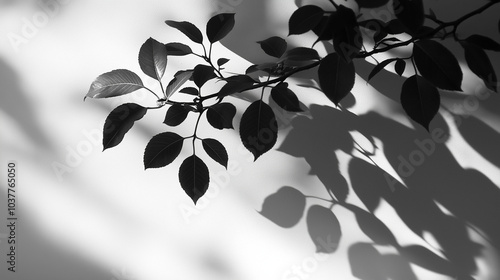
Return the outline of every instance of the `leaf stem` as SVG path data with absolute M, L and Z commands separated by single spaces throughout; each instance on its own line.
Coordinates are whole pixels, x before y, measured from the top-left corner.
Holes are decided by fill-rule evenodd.
M 151 93 L 159 100 L 160 98 L 157 94 L 150 89 L 144 86 L 142 87 Z
M 193 149 L 193 154 L 195 154 L 195 143 L 196 139 L 201 139 L 197 137 L 197 131 L 201 117 L 204 111 L 203 109 L 199 114 L 197 119 L 196 124 L 194 129 L 192 145 Z

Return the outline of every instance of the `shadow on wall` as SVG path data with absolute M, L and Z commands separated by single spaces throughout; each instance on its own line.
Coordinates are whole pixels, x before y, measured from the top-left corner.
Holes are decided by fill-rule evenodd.
M 357 116 L 349 112 L 335 109 L 331 106 L 311 105 L 310 110 L 311 118 L 299 115 L 292 120 L 292 129 L 278 150 L 298 158 L 304 158 L 311 168 L 311 173 L 317 176 L 330 194 L 332 204 L 328 212 L 335 206 L 344 207 L 353 213 L 361 229 L 374 243 L 357 243 L 350 246 L 348 254 L 353 276 L 362 279 L 418 279 L 409 264 L 414 264 L 440 274 L 460 279 L 471 279 L 477 272 L 476 258 L 482 255 L 483 246 L 472 240 L 469 229 L 482 236 L 494 251 L 500 252 L 500 189 L 478 169 L 464 169 L 444 143 L 448 140 L 450 130 L 442 115 L 438 115 L 431 124 L 430 133 L 418 126 L 414 129 L 372 112 Z M 380 168 L 353 156 L 348 167 L 351 187 L 339 171 L 339 161 L 334 152 L 339 150 L 349 154 L 357 147 L 349 131 L 358 131 L 373 142 L 374 137 L 383 143 L 385 156 L 404 181 L 405 187 Z M 284 187 L 264 200 L 261 214 L 283 228 L 293 227 L 301 219 L 305 209 L 305 196 L 299 191 L 291 187 Z M 488 161 L 500 168 L 500 154 L 495 147 L 500 133 L 475 116 L 466 117 L 454 114 L 455 119 L 461 120 L 458 131 L 467 143 Z M 431 234 L 439 244 L 444 258 L 420 245 L 403 246 L 398 244 L 391 230 L 373 214 L 382 200 L 386 201 L 395 211 L 408 228 L 422 238 L 427 234 Z M 258 31 L 260 40 L 272 36 L 265 27 L 266 17 L 262 18 L 264 6 L 263 1 L 243 1 L 242 12 L 245 16 L 239 18 L 235 32 L 246 34 L 243 29 L 253 29 L 248 33 L 251 39 Z M 306 220 L 312 240 L 320 251 L 325 242 L 325 238 L 341 239 L 341 227 L 333 216 L 311 214 L 313 206 L 307 212 Z M 398 103 L 403 78 L 384 70 L 370 83 L 380 92 Z M 256 56 L 262 57 L 259 47 L 249 48 L 246 42 L 227 39 L 224 43 L 229 49 L 254 63 L 262 62 Z M 356 61 L 356 72 L 366 80 L 374 65 L 363 61 Z M 479 107 L 489 110 L 500 107 L 500 99 L 494 96 L 479 103 Z M 359 197 L 368 211 L 347 203 L 346 199 L 352 191 Z M 392 246 L 399 253 L 382 255 L 374 245 Z M 324 224 L 329 218 L 333 226 L 325 228 Z M 336 248 L 322 251 L 333 253 Z M 351 99 L 345 107 L 356 102 Z M 497 111 L 492 111 L 495 117 L 500 116 Z

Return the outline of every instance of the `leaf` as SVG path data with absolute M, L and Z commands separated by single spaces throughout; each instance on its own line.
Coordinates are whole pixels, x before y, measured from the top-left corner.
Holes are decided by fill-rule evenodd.
M 214 139 L 207 138 L 202 140 L 202 145 L 206 153 L 214 160 L 219 163 L 227 169 L 228 159 L 228 155 L 226 150 L 224 146 L 218 141 Z
M 408 33 L 413 33 L 418 31 L 422 26 L 424 22 L 425 17 L 424 13 L 423 2 L 422 0 L 394 0 L 393 3 L 393 8 L 396 16 L 406 28 Z
M 198 89 L 197 89 L 193 87 L 186 87 L 180 90 L 179 91 L 179 92 L 191 95 L 198 96 L 199 93 Z
M 216 42 L 224 38 L 233 28 L 235 24 L 234 13 L 224 13 L 213 16 L 208 22 L 206 31 L 208 39 L 212 43 Z
M 322 206 L 314 205 L 309 208 L 306 219 L 309 234 L 313 242 L 316 246 L 316 253 L 332 253 L 336 251 L 338 247 L 342 233 L 340 224 L 337 218 L 331 210 Z
M 152 168 L 158 168 L 163 167 L 173 162 L 177 157 L 180 153 L 182 149 L 184 138 L 174 133 L 170 132 L 165 132 L 157 135 L 152 138 L 147 145 L 145 150 L 144 157 L 144 161 L 145 169 Z
M 200 44 L 202 44 L 203 40 L 203 36 L 201 32 L 196 26 L 189 22 L 184 21 L 180 22 L 169 20 L 168 20 L 164 22 L 171 27 L 175 28 L 181 32 L 194 42 Z
M 480 35 L 472 35 L 465 39 L 466 42 L 471 43 L 480 47 L 486 50 L 496 51 L 500 51 L 500 44 L 495 41 L 491 38 Z
M 332 17 L 331 15 L 329 16 L 323 16 L 317 25 L 312 30 L 318 37 L 318 38 L 315 43 L 322 40 L 329 40 L 333 39 L 333 26 L 331 22 Z
M 407 31 L 405 26 L 403 24 L 399 19 L 396 19 L 389 21 L 386 28 L 388 33 L 392 35 L 395 35 L 403 33 L 406 31 Z
M 236 76 L 232 76 L 225 79 L 227 83 L 221 88 L 218 94 L 218 97 L 221 98 L 239 92 L 246 90 L 254 84 L 255 82 L 252 78 L 246 75 L 234 75 Z
M 395 65 L 395 72 L 400 76 L 402 76 L 405 70 L 406 64 L 406 62 L 402 59 L 397 59 Z
M 182 105 L 178 104 L 174 104 L 168 109 L 163 123 L 164 123 L 170 126 L 177 126 L 183 122 L 187 117 L 190 110 Z
M 454 55 L 446 48 L 438 42 L 430 40 L 419 40 L 414 45 L 413 52 L 415 63 L 421 75 L 435 85 L 435 86 L 446 90 L 461 91 L 461 87 L 463 74 L 458 62 Z
M 262 41 L 258 41 L 257 43 L 259 43 L 263 51 L 267 54 L 274 57 L 279 58 L 284 54 L 287 48 L 287 43 L 283 38 L 276 36 L 274 36 Z
M 299 8 L 292 14 L 290 18 L 288 23 L 289 29 L 289 35 L 298 34 L 302 34 L 311 30 L 317 25 L 319 24 L 324 14 L 324 10 L 318 6 L 312 5 L 307 5 Z
M 232 122 L 234 117 L 236 113 L 236 108 L 233 104 L 224 102 L 215 105 L 208 108 L 207 113 L 207 119 L 210 124 L 215 128 L 220 130 L 226 128 L 234 129 Z
M 377 74 L 383 69 L 390 63 L 398 59 L 396 58 L 391 58 L 393 59 L 388 59 L 383 61 L 375 66 L 370 73 L 368 77 L 368 81 L 369 81 Z
M 484 81 L 486 87 L 493 91 L 497 92 L 497 77 L 494 69 L 488 56 L 485 51 L 476 45 L 468 42 L 461 42 L 462 45 L 465 51 L 465 58 L 468 65 L 471 71 Z
M 280 60 L 281 61 L 302 61 L 319 60 L 320 58 L 316 50 L 310 48 L 302 47 L 296 47 L 286 52 Z
M 363 39 L 354 11 L 340 4 L 336 12 L 332 13 L 333 37 L 334 49 L 339 54 L 348 62 L 357 56 L 363 45 Z
M 271 89 L 271 96 L 275 103 L 285 110 L 292 112 L 302 112 L 302 109 L 300 108 L 299 101 L 297 97 L 293 91 L 288 88 L 288 83 L 281 83 Z
M 349 205 L 346 207 L 354 213 L 359 226 L 363 233 L 371 239 L 377 244 L 382 245 L 389 245 L 396 246 L 398 245 L 395 237 L 388 227 L 373 214 L 366 211 L 356 206 L 352 205 Z
M 213 68 L 209 66 L 198 64 L 194 69 L 192 76 L 192 78 L 195 84 L 200 88 L 209 80 L 214 78 L 217 77 L 215 73 Z
M 208 188 L 210 179 L 209 176 L 209 171 L 207 167 L 203 161 L 195 155 L 192 155 L 184 160 L 180 167 L 179 172 L 179 179 L 181 186 L 186 193 L 193 201 L 196 204 L 199 198 L 201 198 L 206 192 Z
M 358 4 L 359 8 L 377 8 L 385 5 L 390 1 L 388 0 L 356 0 L 357 4 Z
M 410 118 L 421 125 L 427 130 L 429 130 L 429 125 L 431 121 L 438 112 L 440 105 L 440 96 L 436 87 L 430 83 L 425 78 L 415 75 L 410 77 L 403 83 L 401 95 L 401 103 L 405 111 Z
M 146 113 L 147 109 L 137 104 L 132 103 L 128 103 L 119 106 L 110 113 L 106 119 L 103 130 L 103 151 L 109 148 L 113 147 L 117 145 L 123 140 L 124 136 L 133 126 L 134 122 L 142 118 Z
M 185 70 L 183 71 L 178 71 L 174 76 L 174 77 L 169 83 L 166 89 L 166 94 L 167 98 L 171 97 L 173 93 L 178 90 L 181 86 L 191 78 L 193 73 L 193 70 Z
M 277 192 L 265 198 L 262 207 L 262 209 L 259 213 L 263 216 L 279 226 L 285 228 L 290 228 L 296 225 L 302 217 L 306 206 L 306 198 L 303 193 L 296 189 L 288 186 L 285 186 L 280 188 Z
M 85 97 L 96 98 L 106 98 L 124 95 L 132 92 L 144 87 L 142 81 L 138 75 L 128 70 L 123 69 L 120 69 L 105 73 L 96 78 L 96 80 L 92 83 L 88 92 Z
M 354 85 L 355 79 L 355 70 L 353 62 L 348 63 L 336 53 L 332 53 L 323 58 L 318 69 L 319 83 L 322 90 L 329 99 L 337 105 L 343 98 L 349 94 Z
M 418 245 L 408 245 L 410 246 L 400 247 L 400 254 L 406 259 L 410 262 L 428 270 L 433 271 L 437 273 L 452 276 L 456 276 L 456 271 L 452 263 L 448 260 L 444 259 L 428 249 L 422 246 Z M 463 279 L 461 278 L 455 278 L 458 279 Z
M 271 149 L 277 141 L 277 130 L 278 130 L 276 118 L 272 108 L 261 100 L 257 100 L 248 107 L 242 116 L 240 124 L 240 136 L 243 144 L 254 156 L 254 160 L 256 160 L 262 155 Z
M 154 79 L 161 80 L 165 72 L 167 64 L 167 51 L 164 44 L 161 43 L 150 37 L 142 46 L 139 53 L 139 63 L 142 70 L 145 74 Z
M 192 49 L 189 46 L 182 43 L 175 42 L 164 44 L 168 55 L 177 56 L 182 56 L 187 55 L 192 53 Z
M 229 63 L 229 59 L 225 58 L 221 58 L 217 60 L 217 65 L 220 67 L 227 63 L 228 61 Z

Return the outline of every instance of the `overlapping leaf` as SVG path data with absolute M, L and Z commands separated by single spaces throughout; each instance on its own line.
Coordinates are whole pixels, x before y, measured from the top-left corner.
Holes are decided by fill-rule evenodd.
M 192 77 L 193 71 L 194 70 L 186 70 L 182 71 L 178 71 L 174 76 L 174 77 L 169 83 L 166 89 L 166 95 L 168 99 L 172 94 L 173 94 L 186 82 Z
M 233 28 L 235 24 L 234 13 L 224 13 L 213 16 L 208 22 L 206 31 L 208 39 L 212 43 L 216 42 L 224 38 Z
M 440 96 L 436 87 L 430 83 L 425 78 L 415 75 L 408 78 L 403 84 L 401 94 L 401 103 L 405 111 L 410 118 L 421 125 L 427 130 L 429 130 L 429 125 L 431 121 L 438 112 L 440 104 Z
M 224 102 L 210 107 L 207 111 L 207 119 L 210 124 L 215 128 L 220 130 L 227 128 L 233 129 L 233 119 L 236 113 L 236 108 L 233 104 Z
M 406 28 L 409 33 L 417 32 L 422 26 L 424 22 L 425 17 L 424 16 L 424 9 L 422 0 L 393 0 L 393 7 L 395 14 L 397 18 Z
M 322 90 L 327 97 L 333 102 L 337 104 L 346 96 L 349 94 L 354 85 L 355 79 L 355 70 L 353 62 L 348 63 L 336 53 L 331 53 L 322 60 L 318 69 L 319 83 Z
M 276 102 L 276 104 L 285 110 L 292 112 L 301 112 L 302 110 L 300 107 L 298 98 L 293 91 L 288 88 L 288 83 L 280 83 L 280 84 L 271 89 L 271 95 L 272 99 Z
M 324 13 L 323 9 L 317 6 L 313 5 L 307 5 L 299 8 L 292 14 L 289 20 L 288 27 L 289 25 L 289 35 L 298 34 L 302 34 L 311 30 L 317 25 L 318 25 L 321 20 Z
M 195 84 L 200 88 L 204 85 L 207 81 L 216 77 L 216 75 L 212 67 L 205 65 L 198 64 L 194 69 L 192 76 L 192 78 Z
M 471 71 L 484 81 L 486 87 L 494 91 L 497 91 L 497 77 L 494 69 L 488 56 L 484 50 L 476 45 L 467 41 L 461 43 L 465 51 L 465 58 L 468 65 Z

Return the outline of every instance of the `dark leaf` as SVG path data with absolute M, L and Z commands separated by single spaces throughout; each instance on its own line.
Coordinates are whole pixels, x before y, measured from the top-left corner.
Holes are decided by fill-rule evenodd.
M 390 21 L 389 21 L 386 28 L 388 33 L 392 35 L 395 35 L 403 33 L 406 31 L 406 27 L 403 24 L 399 19 L 395 19 Z
M 197 89 L 193 87 L 186 87 L 180 90 L 179 91 L 179 92 L 191 95 L 198 96 L 199 93 L 198 89 Z
M 387 4 L 390 1 L 388 0 L 356 0 L 357 3 L 360 8 L 377 8 Z
M 306 197 L 298 190 L 291 187 L 285 186 L 280 188 L 277 192 L 269 196 L 264 200 L 260 214 L 281 227 L 286 228 L 290 228 L 296 225 L 302 217 L 306 206 Z
M 181 186 L 187 194 L 193 201 L 196 204 L 199 198 L 200 198 L 204 195 L 208 188 L 210 179 L 209 176 L 209 171 L 207 167 L 203 161 L 195 155 L 192 155 L 184 160 L 180 167 L 179 172 L 179 179 Z
M 103 150 L 113 147 L 117 145 L 123 140 L 124 136 L 133 126 L 134 122 L 142 118 L 146 113 L 147 109 L 139 105 L 132 103 L 128 103 L 119 106 L 110 113 L 106 119 L 104 126 L 103 133 Z
M 216 77 L 216 75 L 213 68 L 209 66 L 198 64 L 194 69 L 192 76 L 192 78 L 195 84 L 200 88 L 204 85 L 207 81 Z
M 187 55 L 192 53 L 192 52 L 191 48 L 187 45 L 181 43 L 175 42 L 171 43 L 164 44 L 168 55 L 177 56 L 182 56 Z
M 468 42 L 462 42 L 462 45 L 465 51 L 465 58 L 468 65 L 471 71 L 484 81 L 486 87 L 493 91 L 497 91 L 497 77 L 494 69 L 488 56 L 484 50 L 476 45 Z
M 224 13 L 213 16 L 208 22 L 207 25 L 207 36 L 210 42 L 213 43 L 218 41 L 225 37 L 233 28 L 235 24 L 234 13 Z
M 333 39 L 333 29 L 332 31 L 333 26 L 331 22 L 331 16 L 323 16 L 317 25 L 312 29 L 314 33 L 319 37 L 316 41 L 317 42 L 323 40 L 329 40 Z
M 197 43 L 201 44 L 203 41 L 203 36 L 201 32 L 196 26 L 189 22 L 184 21 L 180 22 L 169 20 L 165 21 L 165 23 L 171 27 L 178 29 L 180 31 L 190 39 L 194 42 Z
M 383 69 L 390 63 L 398 59 L 396 58 L 391 58 L 393 59 L 388 59 L 383 61 L 375 66 L 370 73 L 368 77 L 368 81 L 370 80 Z
M 289 20 L 289 35 L 298 34 L 302 34 L 311 30 L 317 25 L 319 24 L 324 14 L 324 10 L 318 6 L 312 5 L 307 5 L 299 8 L 292 14 Z
M 350 205 L 346 207 L 352 211 L 355 215 L 357 221 L 360 228 L 363 232 L 365 234 L 377 244 L 382 245 L 388 245 L 397 246 L 397 242 L 394 235 L 386 225 L 381 221 L 373 214 L 366 211 L 354 205 Z
M 302 47 L 298 47 L 290 50 L 285 53 L 280 61 L 302 61 L 319 60 L 320 58 L 316 50 L 310 48 Z
M 186 82 L 192 77 L 193 71 L 194 70 L 186 70 L 182 71 L 178 71 L 174 76 L 174 77 L 169 83 L 166 89 L 166 95 L 168 99 L 172 94 L 173 94 Z
M 335 51 L 339 54 L 348 62 L 357 56 L 363 45 L 363 40 L 362 36 L 354 11 L 340 4 L 336 12 L 332 14 L 333 34 L 333 40 Z
M 271 96 L 275 103 L 285 110 L 292 112 L 302 112 L 302 109 L 300 108 L 299 101 L 297 97 L 294 92 L 289 89 L 287 83 L 281 83 L 271 89 Z
M 142 70 L 145 74 L 154 79 L 161 80 L 165 72 L 167 64 L 167 51 L 164 44 L 161 43 L 150 37 L 142 46 L 139 53 L 139 63 Z
M 182 149 L 184 138 L 174 133 L 170 132 L 165 132 L 157 135 L 152 138 L 147 145 L 145 150 L 144 157 L 144 161 L 145 169 L 152 168 L 158 168 L 163 167 L 169 164 L 175 160 L 180 153 Z
M 421 125 L 427 130 L 429 130 L 429 125 L 431 121 L 438 112 L 440 105 L 440 96 L 436 87 L 430 83 L 425 78 L 415 75 L 410 77 L 403 83 L 401 95 L 401 103 L 405 111 L 410 118 Z
M 435 85 L 435 86 L 446 90 L 461 91 L 461 87 L 463 75 L 456 57 L 445 47 L 436 41 L 428 40 L 419 40 L 414 44 L 413 51 L 414 59 L 417 67 L 421 75 Z
M 190 110 L 182 105 L 178 104 L 174 104 L 168 109 L 165 118 L 164 123 L 170 126 L 177 126 L 182 123 L 186 119 L 188 114 Z
M 395 65 L 395 72 L 400 76 L 402 76 L 405 70 L 406 64 L 406 62 L 402 59 L 397 59 Z
M 254 156 L 256 161 L 260 156 L 268 151 L 273 147 L 277 140 L 277 123 L 274 112 L 271 107 L 262 101 L 259 100 L 252 103 L 246 110 L 242 116 L 240 124 L 240 136 L 243 144 Z
M 202 142 L 203 147 L 207 154 L 214 160 L 223 166 L 227 169 L 228 159 L 228 155 L 226 150 L 224 146 L 218 141 L 214 139 L 208 139 L 210 138 L 206 139 L 203 139 Z
M 314 205 L 309 208 L 306 219 L 309 234 L 313 242 L 316 246 L 316 253 L 332 253 L 336 251 L 338 247 L 342 233 L 340 224 L 337 218 L 331 210 L 322 206 Z
M 263 51 L 267 54 L 274 57 L 279 58 L 284 54 L 287 48 L 287 42 L 283 39 L 282 38 L 277 36 L 274 36 L 262 41 L 258 41 L 257 43 L 259 43 Z
M 227 82 L 220 90 L 218 94 L 219 98 L 222 98 L 229 95 L 246 90 L 254 84 L 255 82 L 252 78 L 246 75 L 235 75 L 237 76 L 233 76 L 226 78 L 226 82 Z
M 472 35 L 465 39 L 466 42 L 474 44 L 486 50 L 499 51 L 500 51 L 500 44 L 490 38 L 480 35 Z
M 227 63 L 228 61 L 229 63 L 229 59 L 225 58 L 221 58 L 217 60 L 217 65 L 220 67 Z
M 229 128 L 232 129 L 234 128 L 232 122 L 234 117 L 236 113 L 236 108 L 233 104 L 229 103 L 221 103 L 210 107 L 207 111 L 207 120 L 214 128 L 219 129 Z
M 90 88 L 88 92 L 85 97 L 96 98 L 106 98 L 124 95 L 132 92 L 144 87 L 142 81 L 138 75 L 128 70 L 122 69 L 118 69 L 101 75 L 92 83 Z
M 331 53 L 322 60 L 318 69 L 319 83 L 322 90 L 330 100 L 337 105 L 343 98 L 349 94 L 354 85 L 355 79 L 355 70 L 353 62 L 348 63 L 336 53 Z
M 424 14 L 423 1 L 421 0 L 394 0 L 393 3 L 393 8 L 396 16 L 407 29 L 407 33 L 413 33 L 418 31 L 422 27 L 425 18 Z

